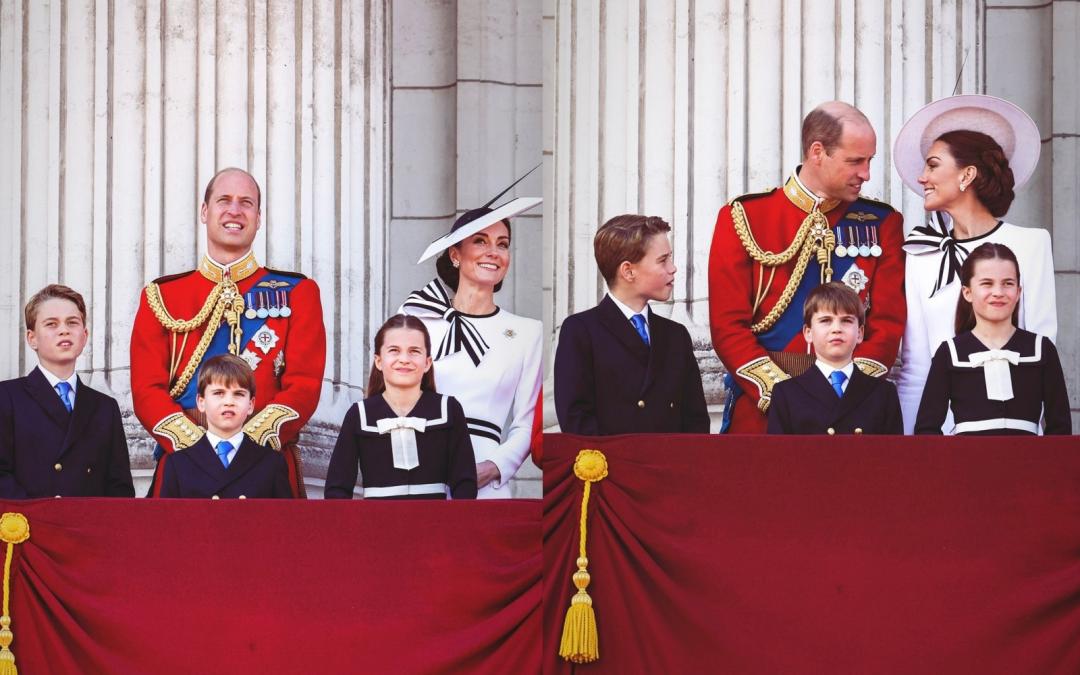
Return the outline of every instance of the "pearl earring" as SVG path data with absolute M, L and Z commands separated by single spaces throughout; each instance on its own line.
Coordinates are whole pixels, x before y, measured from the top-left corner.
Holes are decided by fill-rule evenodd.
M 959 187 L 960 191 L 963 192 L 966 190 L 967 185 L 962 181 L 961 180 Z
M 460 267 L 460 262 L 456 260 L 452 260 L 452 265 L 455 269 Z

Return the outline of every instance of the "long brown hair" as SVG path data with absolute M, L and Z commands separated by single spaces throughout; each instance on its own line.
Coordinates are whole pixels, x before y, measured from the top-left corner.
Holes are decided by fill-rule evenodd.
M 969 130 L 955 130 L 942 135 L 936 140 L 946 144 L 958 167 L 975 166 L 976 176 L 971 185 L 978 199 L 990 212 L 995 217 L 1001 217 L 1006 214 L 1015 196 L 1014 191 L 1015 184 L 1014 176 L 1004 152 L 998 142 L 989 135 Z
M 429 334 L 422 320 L 414 316 L 403 314 L 398 314 L 389 318 L 380 328 L 374 337 L 374 346 L 375 354 L 380 353 L 386 334 L 389 330 L 398 328 L 419 331 L 424 336 L 424 344 L 426 352 L 430 357 L 431 351 L 431 343 Z M 383 373 L 373 364 L 370 372 L 366 396 L 370 397 L 382 393 L 386 388 Z M 433 366 L 422 376 L 420 387 L 422 391 L 435 391 L 434 367 Z
M 961 268 L 960 279 L 962 286 L 970 288 L 976 265 L 979 261 L 997 259 L 1011 261 L 1016 269 L 1016 282 L 1020 286 L 1020 272 L 1017 259 L 1013 251 L 1003 244 L 995 243 L 984 243 L 973 250 L 966 258 Z M 977 323 L 972 304 L 966 300 L 961 292 L 957 304 L 954 329 L 957 335 L 972 330 Z M 1018 326 L 1019 298 L 1012 313 L 1012 324 Z

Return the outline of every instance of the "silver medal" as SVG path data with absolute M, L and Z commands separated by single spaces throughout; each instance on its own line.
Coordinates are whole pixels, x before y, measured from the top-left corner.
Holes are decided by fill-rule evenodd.
M 870 247 L 870 252 L 872 256 L 876 257 L 880 257 L 882 253 L 882 250 L 880 246 L 875 244 Z
M 257 311 L 253 308 L 249 308 L 245 312 L 244 316 L 248 319 L 253 319 L 257 318 Z
M 291 315 L 291 308 L 287 306 L 285 306 L 280 309 L 280 316 L 283 317 L 287 317 Z
M 834 249 L 834 253 L 837 257 L 842 258 L 846 257 L 848 253 L 847 248 L 842 244 L 837 244 Z
M 279 308 L 275 307 L 270 307 L 268 311 L 268 316 L 271 318 L 278 318 L 280 314 Z
M 871 251 L 869 246 L 864 244 L 859 246 L 859 255 L 863 257 L 870 257 Z
M 269 315 L 269 311 L 265 308 L 259 308 L 257 311 L 257 317 L 260 318 L 267 318 Z

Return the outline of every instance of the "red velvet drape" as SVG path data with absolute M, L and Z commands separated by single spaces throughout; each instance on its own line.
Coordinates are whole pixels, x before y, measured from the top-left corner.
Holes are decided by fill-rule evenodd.
M 1 510 L 22 512 L 30 522 L 31 540 L 16 546 L 12 577 L 13 650 L 21 674 L 322 673 L 535 673 L 540 671 L 540 502 L 335 502 L 58 499 L 0 503 Z
M 899 438 L 628 436 L 601 439 L 548 434 L 544 448 L 545 673 L 613 673 L 1080 673 L 1080 445 L 1076 438 Z M 582 484 L 571 469 L 580 448 L 598 448 L 607 455 L 610 476 L 593 487 L 588 522 L 588 553 L 599 632 L 600 661 L 573 667 L 556 656 L 563 618 L 571 596 Z

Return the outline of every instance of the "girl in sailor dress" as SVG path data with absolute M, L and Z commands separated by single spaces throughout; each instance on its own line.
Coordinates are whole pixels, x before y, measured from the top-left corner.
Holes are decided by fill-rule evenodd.
M 1016 257 L 1008 247 L 1001 244 L 987 243 L 976 248 L 965 260 L 960 272 L 961 294 L 956 310 L 956 336 L 943 342 L 934 355 L 915 424 L 915 434 L 940 434 L 950 407 L 955 423 L 954 434 L 991 435 L 1039 434 L 1043 422 L 1046 434 L 1071 434 L 1071 420 L 1065 380 L 1056 349 L 1050 338 L 1015 327 L 1020 291 L 1020 273 Z
M 472 499 L 477 495 L 475 464 L 471 442 L 462 407 L 453 397 L 435 393 L 429 336 L 422 322 L 414 317 L 399 314 L 388 320 L 375 335 L 375 356 L 365 399 L 351 406 L 343 422 L 328 468 L 324 494 L 325 498 L 352 498 L 358 472 L 362 475 L 365 499 Z
M 451 394 L 462 403 L 474 447 L 479 498 L 511 498 L 509 482 L 529 455 L 535 411 L 542 380 L 542 347 L 543 327 L 539 321 L 512 314 L 496 306 L 493 295 L 500 289 L 510 263 L 510 227 L 506 218 L 491 221 L 506 211 L 484 207 L 463 213 L 445 239 L 458 243 L 448 243 L 435 264 L 440 277 L 408 297 L 400 310 L 422 319 L 437 346 L 434 364 L 436 386 L 440 392 Z M 455 291 L 452 299 L 448 288 Z

